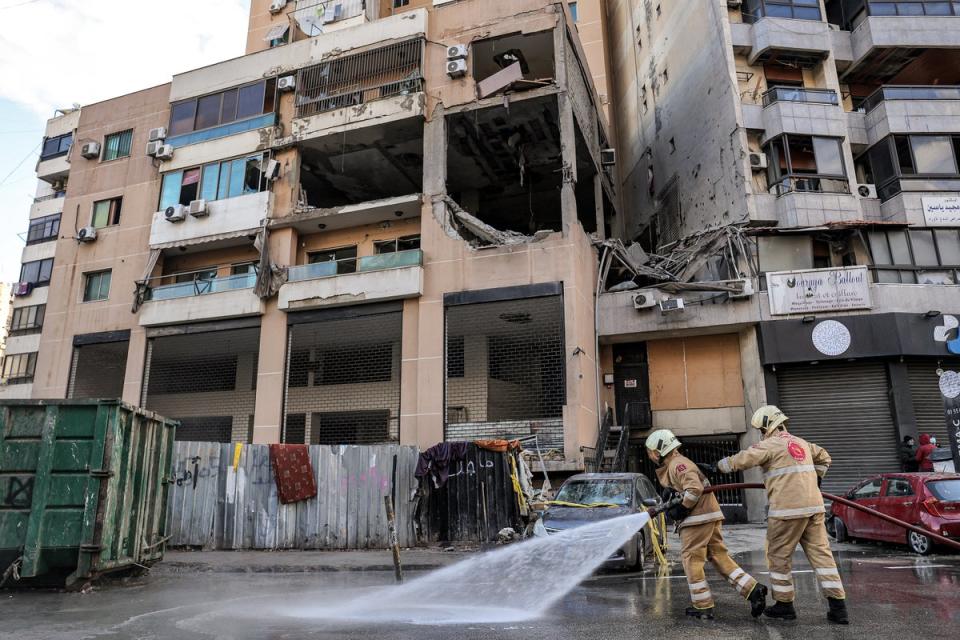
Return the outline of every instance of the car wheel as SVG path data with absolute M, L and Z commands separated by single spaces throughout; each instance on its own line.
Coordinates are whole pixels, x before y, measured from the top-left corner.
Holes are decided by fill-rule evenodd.
M 834 537 L 837 543 L 842 543 L 850 540 L 845 523 L 838 517 L 833 518 Z
M 907 536 L 907 541 L 908 545 L 913 552 L 919 555 L 926 555 L 931 554 L 933 546 L 932 541 L 928 536 L 912 531 L 908 531 Z
M 642 572 L 645 568 L 646 550 L 646 535 L 642 531 L 637 537 L 637 557 L 633 569 L 636 571 Z

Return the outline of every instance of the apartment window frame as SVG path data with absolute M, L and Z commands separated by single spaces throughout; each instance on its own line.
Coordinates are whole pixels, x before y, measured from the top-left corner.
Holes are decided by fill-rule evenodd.
M 56 136 L 45 137 L 41 146 L 40 159 L 42 161 L 64 156 L 68 154 L 72 146 L 73 138 L 73 132 Z
M 109 162 L 130 157 L 131 153 L 134 129 L 130 128 L 104 136 L 103 147 L 101 158 L 101 162 Z M 114 141 L 116 141 L 116 149 L 111 149 Z
M 83 283 L 81 294 L 81 301 L 84 303 L 105 301 L 109 299 L 110 290 L 112 278 L 112 269 L 108 269 L 89 272 L 84 272 L 82 281 Z
M 871 259 L 871 270 L 874 275 L 874 281 L 881 284 L 900 284 L 945 285 L 960 284 L 960 229 L 945 227 L 913 228 L 892 230 L 878 229 L 868 230 L 867 235 Z M 930 241 L 925 250 L 932 248 L 936 264 L 928 264 L 928 260 L 918 257 L 918 248 L 926 242 L 923 237 Z M 933 281 L 921 282 L 924 273 L 943 274 L 952 281 L 937 282 Z M 948 245 L 953 248 L 949 255 L 947 251 Z M 898 242 L 894 243 L 894 238 L 900 238 Z
M 767 177 L 768 181 L 768 190 L 779 196 L 792 192 L 835 193 L 850 194 L 848 171 L 843 152 L 843 138 L 828 136 L 783 133 L 770 139 L 762 148 L 768 159 Z M 801 143 L 809 141 L 814 161 L 818 166 L 814 172 L 794 170 L 791 148 L 791 140 L 804 139 Z M 841 173 L 832 173 L 820 171 L 816 149 L 818 141 L 832 141 L 836 146 L 837 155 L 835 159 L 839 160 Z M 780 168 L 780 153 L 782 152 L 786 167 Z M 823 188 L 834 184 L 836 188 Z
M 161 175 L 161 188 L 159 198 L 159 210 L 178 204 L 186 206 L 195 200 L 202 199 L 209 202 L 259 193 L 268 190 L 268 181 L 262 170 L 271 157 L 267 151 L 253 154 L 247 154 L 165 173 Z M 253 171 L 256 171 L 257 189 L 251 188 Z M 234 174 L 241 170 L 238 181 L 234 182 Z M 189 182 L 185 182 L 184 177 L 189 174 Z
M 903 191 L 901 181 L 948 180 L 960 180 L 960 134 L 930 132 L 919 134 L 891 134 L 862 153 L 857 159 L 861 164 L 865 159 L 869 172 L 868 179 L 875 184 L 881 201 L 885 201 Z M 926 137 L 949 138 L 952 146 L 955 172 L 951 173 L 937 173 L 921 172 L 917 171 L 918 163 L 914 140 Z M 882 173 L 889 170 L 889 175 Z M 887 166 L 880 167 L 881 162 Z
M 52 271 L 54 263 L 54 258 L 43 259 L 26 262 L 21 265 L 20 277 L 18 282 L 32 284 L 34 288 L 49 286 L 52 276 Z M 35 279 L 27 277 L 34 268 L 34 264 L 36 271 Z
M 819 0 L 744 0 L 741 12 L 745 23 L 753 23 L 763 18 L 769 17 L 774 18 L 814 21 L 823 21 L 823 14 L 820 10 Z M 815 10 L 817 17 L 812 17 Z
M 44 323 L 46 304 L 39 304 L 12 308 L 11 321 L 8 335 L 13 336 L 37 333 L 41 331 Z
M 260 117 L 269 113 L 275 113 L 277 104 L 276 78 L 266 78 L 219 91 L 172 103 L 168 134 L 170 138 L 202 131 L 212 130 L 219 127 Z M 253 88 L 262 86 L 262 92 L 258 101 L 261 106 L 259 112 L 241 112 L 243 93 L 247 92 L 246 100 L 257 97 L 249 94 Z M 217 104 L 216 122 L 211 124 L 206 119 L 201 122 L 201 116 L 206 112 L 201 112 L 201 103 L 212 106 L 215 100 Z M 179 120 L 189 120 L 189 124 L 181 124 Z M 203 118 L 212 116 L 212 111 Z
M 36 365 L 37 352 L 26 352 L 28 353 L 6 354 L 3 358 L 2 365 L 0 365 L 0 385 L 26 384 L 32 382 L 34 378 Z
M 47 242 L 58 239 L 62 213 L 56 213 L 31 220 L 30 221 L 27 233 L 26 244 L 28 246 Z
M 102 229 L 120 224 L 123 196 L 117 196 L 100 200 L 94 202 L 91 209 L 90 226 L 98 229 Z M 100 215 L 105 215 L 105 220 L 101 223 L 97 220 Z M 101 205 L 105 205 L 105 209 L 101 209 Z
M 336 275 L 341 275 L 355 273 L 358 271 L 360 258 L 358 254 L 358 245 L 343 245 L 340 246 L 315 250 L 307 252 L 307 264 L 315 264 L 331 262 L 336 263 Z
M 392 8 L 395 9 L 403 8 L 408 6 L 411 0 L 392 0 Z
M 421 237 L 419 233 L 414 235 L 402 236 L 388 240 L 374 241 L 374 254 L 380 255 L 421 249 Z
M 865 8 L 868 16 L 887 17 L 914 17 L 931 16 L 935 17 L 954 16 L 960 16 L 960 3 L 955 0 L 865 0 Z M 879 6 L 889 6 L 894 12 L 878 12 Z M 934 8 L 945 5 L 946 12 L 939 11 Z

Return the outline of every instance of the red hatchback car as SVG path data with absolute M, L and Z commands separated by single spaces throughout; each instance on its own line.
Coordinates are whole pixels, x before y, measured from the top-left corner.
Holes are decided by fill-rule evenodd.
M 960 539 L 960 474 L 924 473 L 894 473 L 870 477 L 846 494 L 846 498 L 867 507 L 949 538 Z M 907 544 L 915 553 L 923 555 L 930 553 L 933 548 L 932 540 L 927 536 L 910 531 L 858 510 L 835 502 L 832 506 L 834 536 L 838 542 L 854 539 L 865 539 Z

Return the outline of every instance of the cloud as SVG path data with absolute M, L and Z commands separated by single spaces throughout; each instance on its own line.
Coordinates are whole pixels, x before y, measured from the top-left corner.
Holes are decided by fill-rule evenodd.
M 249 0 L 164 0 L 160 2 L 101 0 L 43 0 L 16 6 L 9 0 L 0 6 L 0 18 L 4 25 L 0 41 L 0 96 L 24 105 L 46 118 L 52 117 L 55 109 L 76 103 L 88 104 L 168 82 L 172 75 L 244 54 L 249 6 Z

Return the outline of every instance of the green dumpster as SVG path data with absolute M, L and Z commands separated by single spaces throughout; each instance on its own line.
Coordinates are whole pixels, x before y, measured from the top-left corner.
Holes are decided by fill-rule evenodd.
M 68 587 L 106 572 L 150 564 L 163 558 L 166 511 L 176 422 L 115 400 L 46 401 L 48 400 L 0 402 L 0 578 L 16 576 L 28 584 L 65 583 Z

